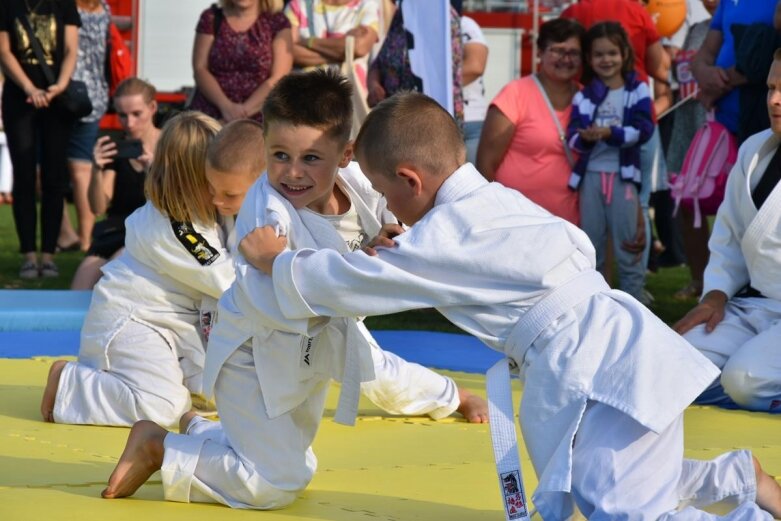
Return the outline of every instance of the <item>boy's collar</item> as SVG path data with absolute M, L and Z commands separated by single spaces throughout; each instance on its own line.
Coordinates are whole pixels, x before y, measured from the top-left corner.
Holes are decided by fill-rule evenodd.
M 459 199 L 484 185 L 488 182 L 476 169 L 471 163 L 465 163 L 449 176 L 440 187 L 435 198 L 435 205 L 451 202 Z

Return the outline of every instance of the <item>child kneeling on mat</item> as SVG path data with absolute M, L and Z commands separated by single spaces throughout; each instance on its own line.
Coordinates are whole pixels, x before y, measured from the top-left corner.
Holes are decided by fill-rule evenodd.
M 548 213 L 516 191 L 486 181 L 465 158 L 464 146 L 457 123 L 436 102 L 421 94 L 407 93 L 385 100 L 370 113 L 355 142 L 355 156 L 374 188 L 385 196 L 390 210 L 411 228 L 387 227 L 371 244 L 370 254 L 308 249 L 286 250 L 285 230 L 264 225 L 241 240 L 240 249 L 247 260 L 273 278 L 273 289 L 284 316 L 293 321 L 383 314 L 431 306 L 438 308 L 449 320 L 507 356 L 488 372 L 488 384 L 491 428 L 506 511 L 525 506 L 515 440 L 509 386 L 510 371 L 517 372 L 525 383 L 519 416 L 524 439 L 540 482 L 532 500 L 544 519 L 567 519 L 577 507 L 586 517 L 596 519 L 718 519 L 696 508 L 728 498 L 740 504 L 725 519 L 768 519 L 781 516 L 781 488 L 746 450 L 732 451 L 707 462 L 683 459 L 683 411 L 718 375 L 717 368 L 631 296 L 609 288 L 595 268 L 595 251 L 587 236 L 575 226 Z
M 458 410 L 472 423 L 488 420 L 485 401 L 457 387 L 450 379 L 381 350 L 362 323 L 353 319 L 287 320 L 277 307 L 270 279 L 236 255 L 236 281 L 220 300 L 216 322 L 210 334 L 204 378 L 204 392 L 214 391 L 221 422 L 216 424 L 187 413 L 180 421 L 180 434 L 170 433 L 152 422 L 140 422 L 133 426 L 124 452 L 102 495 L 110 499 L 133 494 L 155 470 L 160 469 L 166 498 L 175 501 L 219 502 L 237 508 L 273 509 L 286 506 L 307 486 L 317 466 L 311 444 L 322 417 L 330 379 L 335 378 L 343 383 L 335 420 L 348 424 L 354 422 L 360 390 L 384 410 L 399 414 L 427 414 L 437 419 Z M 257 154 L 265 141 L 267 171 L 248 193 L 236 222 L 236 237 L 241 237 L 259 225 L 274 224 L 302 247 L 331 248 L 342 253 L 361 247 L 387 223 L 398 223 L 358 168 L 351 164 L 352 90 L 345 79 L 331 72 L 317 71 L 305 74 L 291 74 L 279 81 L 263 104 L 264 132 L 238 148 L 218 147 L 224 140 L 219 134 L 210 148 L 207 171 L 215 197 L 231 192 L 220 188 L 221 180 L 228 176 L 230 158 Z

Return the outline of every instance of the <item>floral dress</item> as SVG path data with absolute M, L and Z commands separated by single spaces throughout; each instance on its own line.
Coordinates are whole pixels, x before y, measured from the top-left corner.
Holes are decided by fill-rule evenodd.
M 407 47 L 407 35 L 399 2 L 380 52 L 369 68 L 379 70 L 382 85 L 388 97 L 400 91 L 405 90 L 423 91 L 420 78 L 414 75 L 411 68 Z M 457 12 L 451 6 L 451 36 L 453 63 L 453 98 L 454 102 L 453 113 L 459 124 L 463 124 L 464 118 L 464 107 L 461 81 L 463 64 L 463 47 L 461 35 L 460 18 Z
M 215 15 L 219 9 L 209 8 L 202 13 L 196 29 L 197 33 L 213 35 L 214 39 L 208 57 L 208 70 L 215 78 L 224 93 L 232 102 L 239 103 L 244 102 L 271 74 L 273 55 L 272 43 L 278 32 L 291 27 L 287 17 L 282 13 L 261 13 L 254 24 L 247 31 L 237 32 L 227 23 L 223 16 L 215 34 Z M 217 119 L 223 118 L 220 110 L 199 91 L 197 89 L 190 108 L 204 113 Z M 262 114 L 258 112 L 250 117 L 262 123 Z
M 93 111 L 81 120 L 85 122 L 94 122 L 100 120 L 107 110 L 109 101 L 108 84 L 106 77 L 106 47 L 108 26 L 110 21 L 110 9 L 106 2 L 101 2 L 103 10 L 99 12 L 95 12 L 78 9 L 82 24 L 79 30 L 79 44 L 77 62 L 73 78 L 82 81 L 86 84 Z

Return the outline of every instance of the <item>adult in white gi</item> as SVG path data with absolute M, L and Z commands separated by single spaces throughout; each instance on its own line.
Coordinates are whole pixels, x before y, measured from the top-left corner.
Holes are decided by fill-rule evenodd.
M 777 54 L 768 76 L 768 107 L 772 128 L 749 137 L 740 147 L 737 161 L 729 175 L 724 200 L 718 211 L 709 243 L 710 259 L 704 274 L 704 294 L 700 303 L 675 325 L 675 329 L 722 370 L 721 376 L 698 398 L 698 402 L 726 405 L 767 412 L 781 412 L 781 352 L 778 347 L 781 336 L 781 221 L 781 151 L 781 54 Z
M 204 377 L 204 392 L 214 391 L 221 420 L 219 424 L 194 417 L 185 434 L 166 434 L 161 472 L 166 499 L 176 501 L 218 502 L 237 508 L 275 509 L 291 503 L 310 481 L 317 466 L 311 445 L 322 417 L 327 390 L 332 377 L 343 382 L 336 420 L 347 424 L 354 421 L 359 387 L 373 402 L 389 412 L 408 415 L 427 414 L 437 419 L 451 414 L 460 403 L 454 381 L 381 350 L 361 322 L 351 319 L 287 320 L 278 309 L 269 278 L 236 256 L 236 281 L 219 301 L 218 318 L 209 338 Z M 249 191 L 235 225 L 239 238 L 259 225 L 270 223 L 284 230 L 294 244 L 347 252 L 349 247 L 330 221 L 306 209 L 297 211 L 271 188 L 265 175 Z M 384 222 L 397 222 L 355 164 L 339 170 L 337 185 L 348 197 L 362 227 L 361 234 L 373 237 Z
M 78 362 L 68 362 L 62 370 L 53 412 L 54 422 L 61 423 L 130 426 L 139 419 L 148 419 L 165 426 L 174 426 L 191 405 L 190 392 L 200 393 L 205 353 L 200 321 L 203 300 L 215 302 L 230 285 L 234 278 L 233 264 L 225 246 L 226 234 L 220 225 L 205 226 L 199 223 L 175 223 L 148 202 L 127 218 L 125 252 L 103 268 L 104 275 L 94 289 L 91 303 L 82 328 Z
M 355 141 L 355 155 L 374 188 L 385 195 L 389 209 L 411 228 L 397 236 L 394 247 L 377 248 L 378 256 L 314 249 L 284 250 L 275 230 L 263 226 L 241 241 L 242 250 L 260 270 L 272 274 L 274 291 L 284 315 L 294 321 L 324 317 L 356 317 L 434 306 L 455 324 L 508 356 L 488 371 L 489 407 L 492 433 L 508 519 L 517 519 L 517 507 L 525 507 L 525 499 L 517 494 L 521 467 L 504 448 L 507 435 L 514 437 L 512 408 L 507 412 L 510 366 L 525 380 L 520 415 L 526 445 L 540 481 L 533 500 L 544 520 L 563 520 L 572 515 L 575 507 L 591 519 L 717 519 L 694 507 L 730 498 L 740 503 L 728 519 L 771 519 L 755 501 L 781 515 L 781 487 L 755 465 L 749 451 L 734 451 L 710 461 L 683 460 L 682 411 L 718 375 L 718 369 L 644 307 L 622 291 L 611 290 L 595 269 L 595 253 L 586 235 L 575 226 L 548 213 L 517 192 L 485 180 L 471 164 L 463 164 L 464 154 L 459 128 L 437 103 L 421 94 L 407 93 L 386 100 L 372 110 Z

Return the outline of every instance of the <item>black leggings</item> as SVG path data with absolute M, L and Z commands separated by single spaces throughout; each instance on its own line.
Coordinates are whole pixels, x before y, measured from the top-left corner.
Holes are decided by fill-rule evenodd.
M 2 99 L 2 117 L 13 168 L 13 212 L 21 253 L 37 252 L 36 243 L 37 213 L 36 208 L 36 167 L 40 158 L 41 182 L 41 252 L 54 254 L 61 225 L 64 201 L 68 180 L 66 152 L 73 120 L 55 108 L 37 109 L 27 102 L 23 91 L 10 81 L 6 81 Z

